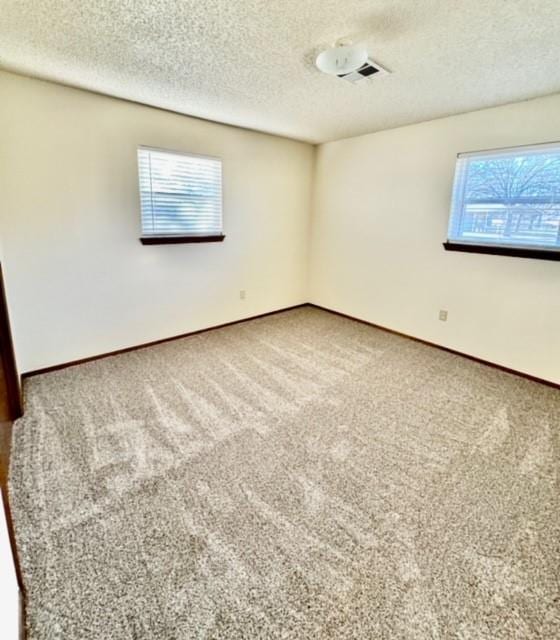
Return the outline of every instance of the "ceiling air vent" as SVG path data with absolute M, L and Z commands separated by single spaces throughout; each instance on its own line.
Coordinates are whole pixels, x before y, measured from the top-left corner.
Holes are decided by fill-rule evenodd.
M 366 62 L 357 70 L 346 74 L 338 74 L 339 77 L 354 84 L 361 82 L 371 77 L 376 76 L 386 75 L 390 73 L 389 71 L 371 59 L 368 58 Z

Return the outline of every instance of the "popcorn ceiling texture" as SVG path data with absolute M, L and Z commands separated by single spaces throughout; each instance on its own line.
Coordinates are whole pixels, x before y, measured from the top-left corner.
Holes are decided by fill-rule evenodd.
M 82 0 L 4 0 L 0 25 L 0 64 L 4 68 L 214 120 L 316 142 L 351 136 L 560 91 L 559 40 L 560 4 L 557 0 L 345 0 L 284 0 L 275 3 L 268 0 L 98 0 L 89 3 Z M 312 63 L 317 52 L 343 35 L 366 43 L 373 58 L 394 72 L 391 76 L 373 79 L 357 87 L 317 72 Z
M 10 487 L 17 540 L 28 596 L 27 621 L 30 640 L 328 639 L 544 640 L 560 637 L 560 486 L 560 392 L 319 310 L 304 308 L 26 380 L 26 417 L 15 424 Z

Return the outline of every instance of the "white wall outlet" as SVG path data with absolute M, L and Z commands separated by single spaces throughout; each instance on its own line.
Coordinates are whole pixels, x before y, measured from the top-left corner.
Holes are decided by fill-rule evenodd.
M 246 296 L 246 291 L 244 290 L 240 290 L 239 293 L 239 297 L 241 300 L 245 300 Z
M 444 322 L 447 321 L 448 315 L 448 311 L 446 310 L 440 310 L 439 313 L 439 320 Z

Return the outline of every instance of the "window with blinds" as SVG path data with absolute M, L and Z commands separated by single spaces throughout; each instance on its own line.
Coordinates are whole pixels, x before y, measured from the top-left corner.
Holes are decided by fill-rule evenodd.
M 457 245 L 472 245 L 489 248 L 525 249 L 560 252 L 560 143 L 538 145 L 459 154 L 457 161 L 448 234 L 447 249 Z M 521 255 L 510 251 L 507 255 Z
M 198 241 L 223 239 L 222 230 L 222 159 L 143 147 L 139 147 L 138 152 L 139 184 L 140 189 L 141 211 L 142 241 L 158 240 L 164 241 Z

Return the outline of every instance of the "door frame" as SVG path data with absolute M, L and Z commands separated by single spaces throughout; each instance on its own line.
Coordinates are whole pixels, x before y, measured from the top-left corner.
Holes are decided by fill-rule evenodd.
M 20 378 L 18 373 L 10 325 L 8 308 L 1 262 L 0 265 L 0 359 L 3 370 L 7 392 L 8 404 L 8 408 L 11 420 L 15 420 L 23 415 L 23 402 Z

